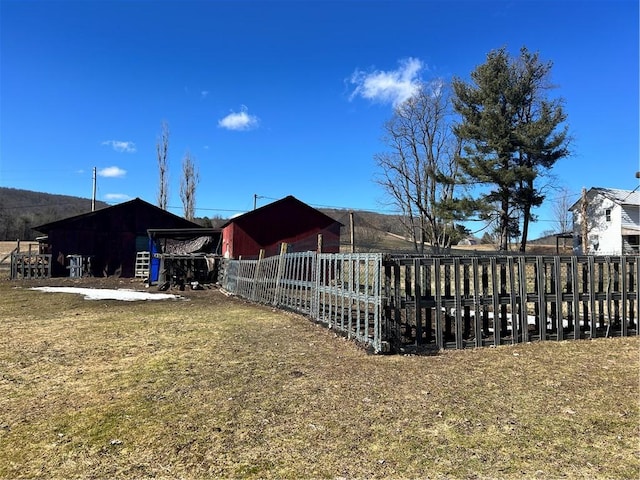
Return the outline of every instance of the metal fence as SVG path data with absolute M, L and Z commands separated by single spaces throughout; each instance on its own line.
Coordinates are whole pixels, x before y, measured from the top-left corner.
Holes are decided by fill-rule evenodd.
M 585 256 L 474 256 L 462 257 L 442 256 L 394 256 L 377 253 L 341 254 L 321 254 L 307 252 L 286 254 L 257 260 L 224 260 L 221 284 L 228 292 L 258 302 L 302 313 L 372 348 L 375 352 L 394 351 L 398 352 L 438 350 L 444 348 L 460 348 L 544 340 L 555 340 L 633 335 L 638 333 L 640 256 L 603 257 Z
M 221 282 L 222 288 L 231 293 L 251 300 L 304 314 L 379 352 L 386 349 L 381 326 L 381 308 L 382 304 L 380 278 L 382 254 L 318 254 L 314 252 L 284 254 L 257 260 L 223 260 Z

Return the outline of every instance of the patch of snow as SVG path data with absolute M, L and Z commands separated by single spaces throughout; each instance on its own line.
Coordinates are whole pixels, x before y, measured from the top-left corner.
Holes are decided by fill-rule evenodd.
M 151 293 L 125 289 L 101 289 L 70 287 L 33 287 L 32 290 L 37 290 L 45 292 L 64 293 L 70 293 L 84 295 L 85 300 L 115 300 L 128 301 L 151 300 L 156 300 L 177 299 L 182 297 L 177 295 L 158 293 Z

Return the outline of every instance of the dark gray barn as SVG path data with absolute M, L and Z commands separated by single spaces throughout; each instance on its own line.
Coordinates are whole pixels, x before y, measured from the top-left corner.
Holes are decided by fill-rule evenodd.
M 43 246 L 52 256 L 52 276 L 69 276 L 68 255 L 83 256 L 89 274 L 96 276 L 112 275 L 117 274 L 123 277 L 133 277 L 135 270 L 136 252 L 149 250 L 148 229 L 181 229 L 200 228 L 199 225 L 164 210 L 141 199 L 137 198 L 120 204 L 92 212 L 71 217 L 35 227 L 33 229 L 46 235 Z

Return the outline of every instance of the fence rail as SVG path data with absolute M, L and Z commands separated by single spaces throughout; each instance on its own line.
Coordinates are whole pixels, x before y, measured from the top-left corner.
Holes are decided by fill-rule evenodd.
M 254 301 L 300 312 L 370 347 L 375 351 L 419 351 L 486 346 L 537 340 L 593 338 L 600 336 L 624 336 L 638 334 L 638 307 L 640 303 L 640 256 L 601 257 L 587 256 L 441 256 L 392 256 L 380 254 L 321 254 L 305 252 L 287 254 L 254 260 L 227 260 L 223 262 L 222 287 L 232 293 Z

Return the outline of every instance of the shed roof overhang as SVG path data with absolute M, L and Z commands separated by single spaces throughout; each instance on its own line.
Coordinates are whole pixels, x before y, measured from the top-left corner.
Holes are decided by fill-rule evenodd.
M 622 235 L 625 236 L 629 236 L 640 235 L 640 227 L 623 227 L 621 230 Z

